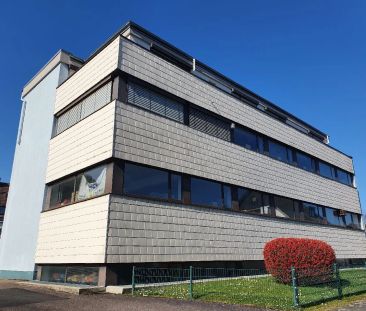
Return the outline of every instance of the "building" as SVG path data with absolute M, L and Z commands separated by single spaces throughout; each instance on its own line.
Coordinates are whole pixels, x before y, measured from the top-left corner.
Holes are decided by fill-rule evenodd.
M 8 199 L 2 236 L 0 240 L 0 278 L 33 279 L 35 267 L 35 255 L 40 214 L 43 205 L 45 186 L 45 179 L 47 167 L 48 147 L 52 132 L 54 115 L 53 117 L 56 87 L 61 83 L 81 65 L 81 61 L 65 51 L 59 51 L 24 87 L 21 95 L 22 107 L 15 151 Z
M 80 68 L 57 87 L 53 108 L 54 122 L 52 136 L 49 142 L 48 161 L 41 162 L 45 165 L 45 197 L 40 219 L 35 260 L 38 278 L 45 281 L 72 282 L 104 285 L 128 282 L 132 265 L 162 266 L 188 266 L 252 267 L 263 265 L 262 249 L 265 243 L 275 237 L 306 237 L 324 240 L 332 245 L 339 261 L 356 261 L 366 258 L 366 244 L 352 158 L 330 146 L 327 135 L 277 106 L 231 80 L 134 23 L 129 22 L 83 63 Z M 41 210 L 40 202 L 35 209 Z
M 1 235 L 4 218 L 6 205 L 8 193 L 9 185 L 8 183 L 0 182 L 0 237 L 1 239 Z

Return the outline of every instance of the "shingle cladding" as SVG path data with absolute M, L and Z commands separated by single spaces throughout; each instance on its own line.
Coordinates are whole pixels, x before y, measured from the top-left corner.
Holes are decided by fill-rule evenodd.
M 232 97 L 196 77 L 160 58 L 150 52 L 127 40 L 122 37 L 121 44 L 121 50 L 119 56 L 119 65 L 122 70 L 136 77 L 146 81 L 177 96 L 221 115 L 231 120 L 255 130 L 303 151 L 350 172 L 353 172 L 353 166 L 352 159 L 341 153 L 292 128 L 281 122 L 276 120 Z
M 107 245 L 107 263 L 158 262 L 179 261 L 263 260 L 263 247 L 266 242 L 277 237 L 297 237 L 321 239 L 327 242 L 334 248 L 337 258 L 366 258 L 366 246 L 364 233 L 360 231 L 348 230 L 269 218 L 259 217 L 222 210 L 216 210 L 162 203 L 112 196 L 110 205 L 108 238 Z
M 300 200 L 360 213 L 360 208 L 357 190 L 353 188 L 281 162 L 271 158 L 201 132 L 179 123 L 164 118 L 128 104 L 117 102 L 115 125 L 116 129 L 114 143 L 114 157 L 181 172 L 254 189 Z

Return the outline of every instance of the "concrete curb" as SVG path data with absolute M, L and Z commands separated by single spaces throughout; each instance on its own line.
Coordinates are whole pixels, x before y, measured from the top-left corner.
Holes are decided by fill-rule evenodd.
M 105 287 L 95 286 L 80 286 L 76 285 L 60 284 L 44 283 L 32 281 L 28 282 L 24 281 L 18 283 L 20 284 L 32 287 L 44 288 L 60 292 L 64 292 L 73 294 L 78 295 L 84 295 L 100 293 L 104 293 L 107 289 Z

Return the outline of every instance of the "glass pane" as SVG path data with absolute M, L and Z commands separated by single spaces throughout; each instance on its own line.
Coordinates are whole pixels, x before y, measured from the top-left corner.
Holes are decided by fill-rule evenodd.
M 232 208 L 232 200 L 231 191 L 231 187 L 227 185 L 225 185 L 223 186 L 224 198 L 224 207 L 230 209 Z
M 74 199 L 74 190 L 75 178 L 72 178 L 52 186 L 51 193 L 50 207 L 56 207 L 66 205 L 72 203 Z
M 291 148 L 287 148 L 287 157 L 288 163 L 292 163 L 291 164 L 294 162 L 293 159 L 293 153 Z
M 269 141 L 269 155 L 274 158 L 281 161 L 286 162 L 287 162 L 287 148 L 283 145 L 270 140 Z
M 258 151 L 263 154 L 264 152 L 264 141 L 262 137 L 261 136 L 257 136 L 258 142 Z
M 309 203 L 303 203 L 303 220 L 310 221 L 318 223 L 322 223 L 323 221 L 323 217 L 322 208 L 319 208 L 317 205 Z
M 333 179 L 333 176 L 331 166 L 323 162 L 319 161 L 319 171 L 320 175 L 325 177 Z
M 296 154 L 297 160 L 297 166 L 300 168 L 304 169 L 308 171 L 313 171 L 312 160 L 309 156 L 301 152 L 297 152 Z
M 262 214 L 262 202 L 261 193 L 257 191 L 251 190 L 244 188 L 238 188 L 238 193 L 239 209 L 243 211 L 259 214 Z
M 349 185 L 351 184 L 350 180 L 351 180 L 349 173 L 346 172 L 342 170 L 338 169 L 337 170 L 337 177 L 338 181 L 339 181 L 344 184 Z
M 49 206 L 50 208 L 59 206 L 60 201 L 59 198 L 59 184 L 54 185 L 50 186 L 51 188 L 50 202 Z
M 337 210 L 330 208 L 326 208 L 326 220 L 328 224 L 335 225 L 340 225 L 340 221 L 338 213 L 338 210 Z
M 125 167 L 124 178 L 124 193 L 129 194 L 147 196 L 158 198 L 168 199 L 168 172 L 157 169 L 150 168 L 126 163 Z
M 191 203 L 201 205 L 206 205 L 218 207 L 222 207 L 222 203 L 221 184 L 219 183 L 206 180 L 192 177 L 191 180 Z
M 101 166 L 88 171 L 78 176 L 78 179 L 76 189 L 77 189 L 76 198 L 78 200 L 83 200 L 104 194 L 105 190 L 106 172 L 106 166 Z
M 347 212 L 345 216 L 344 215 L 346 224 L 347 227 L 352 228 L 354 227 L 352 214 L 348 212 Z
M 171 198 L 175 200 L 181 200 L 181 190 L 182 188 L 181 177 L 180 175 L 172 174 L 171 175 Z
M 234 131 L 234 139 L 235 143 L 248 149 L 250 149 L 256 151 L 257 151 L 257 136 L 253 133 L 244 129 L 239 128 L 235 128 Z
M 354 227 L 358 229 L 361 229 L 360 222 L 360 215 L 356 214 L 352 214 Z
M 295 219 L 294 207 L 294 203 L 292 199 L 285 198 L 281 197 L 275 196 L 275 213 L 276 217 L 289 218 Z
M 262 198 L 261 213 L 262 214 L 268 215 L 271 214 L 271 209 L 269 195 L 267 194 L 262 194 Z

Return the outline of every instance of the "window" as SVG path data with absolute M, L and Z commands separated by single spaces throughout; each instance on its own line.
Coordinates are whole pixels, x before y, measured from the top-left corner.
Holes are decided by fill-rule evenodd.
M 297 151 L 296 153 L 297 165 L 298 167 L 308 171 L 314 171 L 313 162 L 312 158 L 309 156 L 301 152 Z
M 319 173 L 321 176 L 333 179 L 334 178 L 333 169 L 331 166 L 321 161 L 319 161 Z
M 346 227 L 353 228 L 354 224 L 353 225 L 353 220 L 352 213 L 346 212 L 346 215 L 345 213 L 344 219 Z
M 259 214 L 264 214 L 264 210 L 262 202 L 262 197 L 261 193 L 257 191 L 244 188 L 238 188 L 238 193 L 239 209 L 242 211 Z
M 287 154 L 287 148 L 283 145 L 279 143 L 269 140 L 268 143 L 269 151 L 269 155 L 274 158 L 281 161 L 286 162 L 288 161 Z
M 337 169 L 337 180 L 342 183 L 348 185 L 352 185 L 351 178 L 350 174 L 340 169 Z
M 189 126 L 193 128 L 201 131 L 210 135 L 229 141 L 231 140 L 231 136 L 230 132 L 231 124 L 218 118 L 214 116 L 197 109 L 190 108 L 189 115 Z
M 75 179 L 74 177 L 67 180 L 58 183 L 52 186 L 51 185 L 51 190 L 50 207 L 52 208 L 61 206 L 69 204 L 73 202 L 74 200 Z
M 257 135 L 252 132 L 242 128 L 235 128 L 234 131 L 234 142 L 239 145 L 251 150 L 257 151 L 258 149 L 257 139 Z
M 295 219 L 294 201 L 291 199 L 276 196 L 274 197 L 275 207 L 275 213 L 276 217 L 287 218 Z
M 173 174 L 171 174 L 171 198 L 174 200 L 181 200 L 182 198 L 182 186 L 181 175 Z
M 181 123 L 185 122 L 184 121 L 184 108 L 183 104 L 177 101 L 173 100 L 166 96 L 164 96 L 147 88 L 134 83 L 129 82 L 128 87 L 128 102 L 163 116 L 172 119 Z
M 305 203 L 305 201 L 302 205 L 302 220 L 304 220 L 318 223 L 322 223 L 323 221 L 323 214 L 322 207 L 318 207 L 317 205 L 310 203 Z
M 262 154 L 264 154 L 264 141 L 263 137 L 259 135 L 258 137 L 257 135 L 258 143 L 258 151 Z
M 76 190 L 76 201 L 88 199 L 105 193 L 106 170 L 106 166 L 101 166 L 87 171 L 83 173 L 77 177 Z
M 101 195 L 105 193 L 105 187 L 107 167 L 105 165 L 97 167 L 82 173 L 78 175 L 59 182 L 53 185 L 49 186 L 50 195 L 49 208 L 54 208 L 59 207 L 94 197 Z
M 353 220 L 354 227 L 353 225 L 353 227 L 357 229 L 361 229 L 360 220 L 360 215 L 354 214 L 352 214 Z
M 231 209 L 232 207 L 232 200 L 231 187 L 227 185 L 225 185 L 223 186 L 224 202 L 224 207 L 228 209 Z
M 169 186 L 168 179 L 169 173 L 165 171 L 157 169 L 126 163 L 124 173 L 124 193 L 132 195 L 138 195 L 151 197 L 164 199 L 168 199 L 169 195 Z
M 112 82 L 108 82 L 108 83 L 98 89 L 76 105 L 59 116 L 55 120 L 54 132 L 54 136 L 56 136 L 85 118 L 101 108 L 111 101 Z
M 191 177 L 191 200 L 192 204 L 213 206 L 216 207 L 222 207 L 223 203 L 222 196 L 221 184 L 220 183 L 202 179 L 201 178 Z
M 330 208 L 325 208 L 326 216 L 326 220 L 328 224 L 340 226 L 341 225 L 340 221 L 339 214 L 338 210 L 337 210 Z
M 287 147 L 286 150 L 287 148 L 287 162 L 291 164 L 295 163 L 294 162 L 293 156 L 293 152 L 292 148 Z

